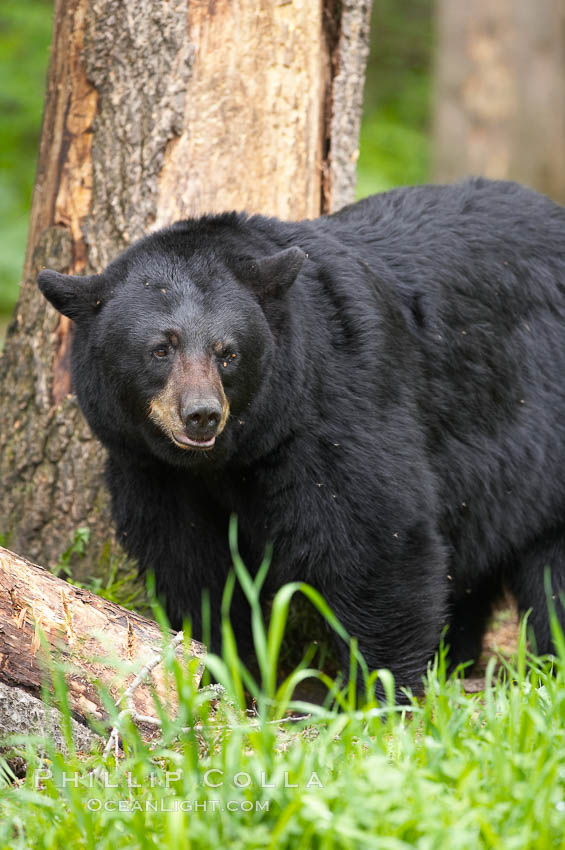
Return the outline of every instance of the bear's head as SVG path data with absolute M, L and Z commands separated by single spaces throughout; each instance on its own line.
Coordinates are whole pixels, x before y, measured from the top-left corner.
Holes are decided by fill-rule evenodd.
M 269 379 L 276 345 L 272 325 L 286 293 L 299 273 L 306 255 L 297 246 L 280 251 L 258 244 L 246 245 L 231 236 L 238 217 L 217 217 L 225 226 L 212 228 L 213 218 L 180 223 L 138 241 L 111 263 L 102 274 L 75 277 L 44 269 L 37 278 L 41 292 L 59 312 L 73 320 L 72 380 L 81 408 L 94 432 L 112 450 L 150 454 L 176 466 L 194 466 L 214 459 L 221 462 L 237 450 L 238 436 L 250 407 L 261 396 Z

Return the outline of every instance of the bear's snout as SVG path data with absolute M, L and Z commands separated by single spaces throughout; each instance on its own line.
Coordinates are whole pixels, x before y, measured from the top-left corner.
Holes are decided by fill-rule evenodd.
M 199 398 L 193 398 L 184 403 L 181 412 L 181 417 L 187 437 L 199 442 L 204 442 L 209 440 L 216 435 L 222 418 L 222 407 L 219 400 L 210 397 L 205 399 Z
M 212 359 L 185 357 L 179 357 L 163 390 L 151 402 L 149 408 L 149 416 L 173 441 L 179 448 L 207 450 L 213 448 L 216 439 L 224 429 L 229 413 L 229 405 L 215 363 Z

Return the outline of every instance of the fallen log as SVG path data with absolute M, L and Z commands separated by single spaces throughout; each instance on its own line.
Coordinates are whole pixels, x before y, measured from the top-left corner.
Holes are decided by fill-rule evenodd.
M 14 761 L 20 762 L 20 757 L 13 754 L 9 746 L 5 748 L 1 746 L 2 742 L 15 736 L 23 736 L 44 739 L 49 738 L 56 750 L 66 753 L 68 752 L 67 742 L 63 733 L 64 723 L 61 713 L 54 707 L 49 706 L 26 691 L 14 686 L 8 686 L 0 681 L 0 756 L 6 757 L 10 766 L 15 767 Z M 97 749 L 101 752 L 105 743 L 104 739 L 92 731 L 85 725 L 71 718 L 70 725 L 70 732 L 76 751 L 87 752 Z M 25 775 L 24 768 L 21 775 Z
M 75 716 L 87 722 L 92 719 L 105 722 L 108 717 L 97 687 L 98 683 L 107 688 L 116 704 L 140 672 L 149 666 L 152 670 L 132 694 L 133 707 L 138 715 L 158 719 L 152 694 L 152 687 L 167 710 L 173 714 L 176 709 L 174 689 L 166 683 L 162 664 L 153 665 L 163 651 L 164 639 L 158 624 L 105 599 L 56 577 L 44 568 L 35 565 L 0 546 L 0 682 L 23 689 L 35 696 L 40 696 L 42 684 L 46 681 L 48 654 L 63 662 L 70 708 Z M 188 651 L 194 660 L 195 685 L 200 682 L 205 646 L 192 640 Z M 181 644 L 175 650 L 180 660 L 187 657 Z M 143 730 L 148 738 L 155 732 L 155 728 Z

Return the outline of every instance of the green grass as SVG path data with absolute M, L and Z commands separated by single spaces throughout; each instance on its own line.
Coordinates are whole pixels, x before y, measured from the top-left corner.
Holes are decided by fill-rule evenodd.
M 226 709 L 196 734 L 184 734 L 179 744 L 172 743 L 176 724 L 170 724 L 163 743 L 152 752 L 131 732 L 125 735 L 125 753 L 118 766 L 108 761 L 108 776 L 92 783 L 89 772 L 101 759 L 49 754 L 43 763 L 28 745 L 28 778 L 18 787 L 1 792 L 0 846 L 4 848 L 116 847 L 215 848 L 409 848 L 537 848 L 559 847 L 565 830 L 565 706 L 562 673 L 552 678 L 538 671 L 507 685 L 492 682 L 483 697 L 465 697 L 458 682 L 446 682 L 432 674 L 425 701 L 411 712 L 391 715 L 385 723 L 376 709 L 342 712 L 320 711 L 318 716 L 292 726 L 252 725 L 238 711 Z M 182 724 L 203 710 L 183 680 Z M 37 782 L 47 776 L 39 790 Z
M 428 674 L 425 697 L 398 709 L 391 705 L 393 682 L 385 670 L 379 674 L 389 698 L 380 706 L 372 697 L 359 703 L 354 690 L 307 666 L 308 658 L 287 676 L 276 677 L 291 596 L 306 593 L 331 622 L 332 616 L 321 598 L 307 585 L 284 586 L 274 599 L 268 629 L 263 626 L 257 601 L 264 568 L 255 583 L 247 576 L 236 552 L 232 528 L 236 572 L 252 602 L 259 675 L 254 679 L 236 655 L 230 623 L 224 619 L 225 655 L 209 658 L 208 665 L 227 690 L 218 707 L 212 709 L 208 690 L 195 690 L 188 668 L 169 653 L 164 664 L 179 699 L 179 713 L 174 719 L 163 712 L 163 738 L 150 746 L 144 743 L 127 717 L 119 720 L 124 749 L 118 758 L 91 754 L 56 753 L 50 744 L 26 739 L 16 745 L 27 764 L 27 777 L 16 782 L 5 765 L 0 796 L 0 848 L 145 848 L 258 848 L 382 850 L 464 850 L 562 847 L 565 830 L 565 644 L 557 629 L 558 657 L 550 665 L 527 655 L 524 624 L 517 657 L 495 674 L 495 660 L 488 664 L 484 693 L 466 695 L 460 679 L 446 677 L 443 651 Z M 291 702 L 294 685 L 309 675 L 323 680 L 333 693 L 322 706 Z M 59 702 L 68 721 L 66 690 L 55 672 Z M 276 723 L 292 710 L 303 718 L 293 722 Z

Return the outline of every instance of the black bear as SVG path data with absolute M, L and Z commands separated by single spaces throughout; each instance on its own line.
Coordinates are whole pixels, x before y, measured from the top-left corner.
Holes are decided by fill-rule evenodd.
M 273 545 L 268 592 L 290 580 L 305 580 L 320 590 L 350 634 L 355 636 L 370 668 L 389 667 L 399 685 L 417 688 L 447 624 L 452 663 L 476 658 L 492 603 L 504 585 L 515 594 L 521 612 L 531 608 L 530 622 L 539 653 L 552 651 L 543 572 L 549 565 L 556 598 L 565 588 L 565 210 L 545 197 L 513 183 L 474 179 L 456 185 L 403 188 L 365 199 L 335 214 L 299 223 L 229 212 L 180 222 L 137 241 L 98 275 L 75 277 L 43 270 L 38 285 L 50 303 L 76 323 L 72 354 L 73 385 L 88 423 L 108 450 L 107 475 L 119 537 L 142 569 L 151 568 L 175 626 L 188 614 L 199 636 L 202 590 L 209 591 L 215 645 L 218 637 L 220 598 L 231 563 L 228 544 L 228 517 L 237 513 L 240 547 L 248 568 L 256 569 L 269 542 Z M 250 634 L 248 612 L 240 597 L 232 606 L 232 620 L 243 647 Z

